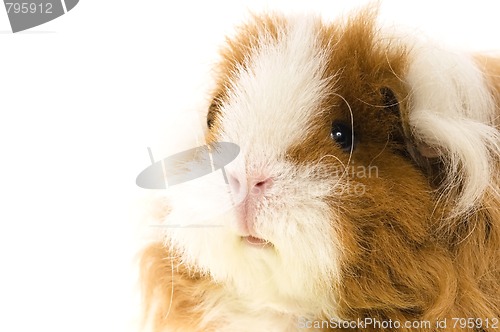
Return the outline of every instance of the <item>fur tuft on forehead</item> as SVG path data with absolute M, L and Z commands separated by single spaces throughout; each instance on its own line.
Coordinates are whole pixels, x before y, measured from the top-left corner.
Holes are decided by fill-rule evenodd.
M 253 21 L 243 28 L 241 33 L 227 42 L 227 46 L 222 52 L 222 60 L 219 66 L 218 84 L 210 112 L 215 114 L 216 121 L 224 135 L 240 144 L 246 144 L 240 140 L 240 132 L 245 131 L 244 136 L 247 140 L 265 138 L 267 142 L 253 142 L 263 145 L 273 145 L 275 152 L 280 146 L 283 151 L 294 141 L 300 141 L 314 112 L 320 110 L 321 102 L 329 91 L 329 84 L 333 77 L 324 76 L 326 56 L 321 48 L 319 37 L 321 21 L 314 17 L 298 17 L 286 19 L 276 16 L 266 16 L 262 18 L 255 17 Z M 280 135 L 276 135 L 276 124 L 283 126 Z M 282 143 L 284 131 L 290 137 Z

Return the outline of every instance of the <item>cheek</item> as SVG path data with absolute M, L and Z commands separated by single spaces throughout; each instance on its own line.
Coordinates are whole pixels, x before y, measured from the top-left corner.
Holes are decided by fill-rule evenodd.
M 342 244 L 346 249 L 346 259 L 353 264 L 370 252 L 376 253 L 387 250 L 388 243 L 399 244 L 401 247 L 419 245 L 429 239 L 428 231 L 432 213 L 436 213 L 433 202 L 432 189 L 422 172 L 401 157 L 389 154 L 385 155 L 381 154 L 379 162 L 374 160 L 369 167 L 359 165 L 352 170 L 348 181 L 363 188 L 362 194 L 351 197 L 342 196 L 339 198 L 342 206 L 341 213 L 344 222 L 341 226 L 340 235 L 342 239 Z

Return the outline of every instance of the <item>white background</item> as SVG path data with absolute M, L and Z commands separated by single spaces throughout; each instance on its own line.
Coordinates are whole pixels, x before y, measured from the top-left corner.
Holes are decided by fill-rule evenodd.
M 166 143 L 182 150 L 181 143 L 172 144 L 180 127 L 199 135 L 201 129 L 188 123 L 181 114 L 193 114 L 206 97 L 204 89 L 218 46 L 234 25 L 246 17 L 249 9 L 259 12 L 263 8 L 295 12 L 312 11 L 331 19 L 366 1 L 183 1 L 145 0 L 141 1 L 111 0 L 102 1 L 82 0 L 73 10 L 58 19 L 23 33 L 11 34 L 6 12 L 0 6 L 0 331 L 86 331 L 133 331 L 135 327 L 137 295 L 134 291 L 135 277 L 133 259 L 147 227 L 138 223 L 139 207 L 146 190 L 135 187 L 135 176 L 150 163 L 146 148 L 150 145 L 160 158 Z M 382 21 L 399 23 L 451 45 L 474 50 L 500 50 L 500 11 L 496 1 L 400 1 L 382 1 Z

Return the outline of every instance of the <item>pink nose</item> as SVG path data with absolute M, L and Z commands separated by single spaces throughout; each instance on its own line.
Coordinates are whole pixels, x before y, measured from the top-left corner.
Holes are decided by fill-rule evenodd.
M 243 201 L 247 196 L 251 196 L 257 198 L 264 195 L 268 189 L 272 186 L 272 178 L 261 174 L 257 175 L 252 175 L 247 178 L 247 174 L 243 173 L 232 174 L 234 173 L 228 173 L 228 180 L 230 188 L 232 193 L 239 202 Z

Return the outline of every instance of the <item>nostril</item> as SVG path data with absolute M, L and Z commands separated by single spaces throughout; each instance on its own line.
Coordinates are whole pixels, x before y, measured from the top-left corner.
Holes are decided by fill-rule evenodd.
M 269 188 L 272 184 L 272 180 L 271 178 L 267 178 L 267 179 L 262 180 L 255 183 L 252 189 L 252 193 L 255 194 L 263 194 L 265 191 L 269 189 Z
M 229 176 L 228 178 L 229 184 L 234 193 L 239 193 L 241 187 L 241 183 L 240 182 L 237 178 L 233 176 Z
M 267 178 L 269 179 L 266 179 L 255 184 L 256 187 L 260 187 L 260 188 L 264 187 L 268 187 L 271 183 L 272 182 L 271 178 Z
M 270 188 L 273 182 L 271 177 L 256 176 L 252 176 L 248 177 L 246 173 L 242 172 L 236 172 L 228 171 L 227 174 L 228 183 L 230 191 L 234 198 L 237 202 L 241 202 L 246 199 L 248 195 L 255 196 L 260 196 L 264 195 L 266 191 Z

